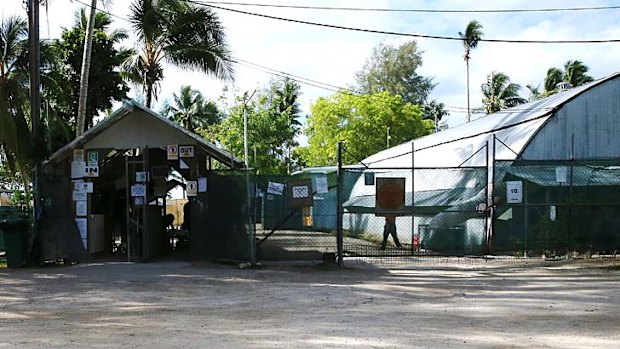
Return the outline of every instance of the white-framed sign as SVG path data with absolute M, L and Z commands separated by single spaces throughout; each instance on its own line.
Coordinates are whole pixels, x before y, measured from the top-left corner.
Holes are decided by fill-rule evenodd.
M 523 199 L 523 185 L 522 181 L 506 181 L 506 189 L 507 191 L 506 196 L 507 200 L 505 201 L 509 204 L 517 204 L 522 203 Z
M 76 216 L 79 217 L 83 217 L 87 216 L 87 201 L 85 201 L 79 200 L 81 201 L 76 201 Z
M 172 144 L 167 146 L 167 160 L 176 160 L 179 158 L 178 145 L 174 144 Z
M 194 156 L 194 146 L 192 145 L 188 145 L 190 146 L 179 146 L 179 157 L 182 158 L 193 158 Z
M 186 188 L 187 196 L 197 196 L 198 190 L 198 185 L 197 181 L 187 181 L 186 184 Z

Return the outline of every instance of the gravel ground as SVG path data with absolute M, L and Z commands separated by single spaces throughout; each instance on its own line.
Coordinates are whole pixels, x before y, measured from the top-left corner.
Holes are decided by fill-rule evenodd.
M 249 269 L 239 269 L 234 266 L 168 261 L 138 264 L 105 262 L 71 266 L 0 270 L 0 347 L 35 348 L 110 348 L 353 348 L 620 348 L 620 260 L 600 260 L 591 262 L 477 262 L 415 263 L 407 265 L 378 265 L 367 262 L 349 262 L 345 268 L 329 268 L 317 265 L 272 264 Z

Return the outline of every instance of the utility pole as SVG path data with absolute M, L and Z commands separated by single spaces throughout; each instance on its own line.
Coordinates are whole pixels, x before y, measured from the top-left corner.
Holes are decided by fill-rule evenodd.
M 29 54 L 31 74 L 30 77 L 30 87 L 32 134 L 33 144 L 39 147 L 41 142 L 40 135 L 40 52 L 39 27 L 39 6 L 40 0 L 28 0 L 29 29 Z M 35 235 L 39 216 L 40 204 L 40 193 L 39 191 L 41 164 L 40 160 L 36 154 L 33 176 L 34 208 Z
M 386 136 L 386 149 L 390 147 L 390 127 L 387 127 Z

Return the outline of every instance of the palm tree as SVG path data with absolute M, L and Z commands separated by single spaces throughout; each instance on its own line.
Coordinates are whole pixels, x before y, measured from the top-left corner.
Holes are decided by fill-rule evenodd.
M 592 77 L 587 74 L 589 68 L 582 62 L 578 60 L 569 60 L 564 65 L 564 70 L 553 67 L 548 70 L 544 81 L 545 95 L 550 95 L 557 92 L 557 84 L 564 82 L 568 82 L 572 88 L 583 85 L 594 80 Z
M 78 112 L 76 122 L 76 138 L 80 136 L 84 132 L 84 128 L 86 115 L 86 107 L 88 88 L 88 81 L 90 69 L 93 36 L 96 14 L 97 0 L 92 0 L 90 14 L 87 31 L 85 36 L 84 47 L 80 78 L 80 89 L 78 107 Z
M 482 101 L 485 107 L 485 111 L 487 115 L 503 109 L 513 107 L 527 102 L 527 100 L 519 96 L 520 85 L 515 83 L 511 83 L 509 78 L 506 74 L 499 72 L 493 72 L 487 76 L 487 82 L 481 85 L 481 89 L 483 93 L 484 97 Z
M 587 75 L 589 68 L 582 62 L 578 60 L 570 60 L 565 63 L 564 68 L 564 80 L 570 83 L 574 87 L 583 85 L 594 80 L 591 76 Z
M 471 121 L 470 101 L 469 84 L 469 67 L 470 53 L 471 49 L 476 48 L 483 34 L 481 30 L 484 27 L 477 21 L 472 19 L 467 25 L 466 29 L 464 33 L 460 32 L 459 31 L 459 35 L 462 39 L 465 52 L 464 55 L 464 59 L 466 63 L 467 73 L 467 122 Z
M 202 71 L 221 79 L 232 79 L 233 73 L 229 52 L 223 27 L 215 13 L 209 7 L 199 7 L 189 2 L 178 0 L 135 0 L 131 6 L 130 21 L 138 37 L 140 47 L 137 54 L 127 63 L 128 69 L 134 77 L 140 80 L 145 94 L 147 107 L 151 106 L 153 98 L 157 98 L 160 84 L 164 77 L 163 72 L 163 65 L 164 61 L 185 69 Z
M 10 17 L 0 22 L 0 147 L 6 156 L 8 168 L 14 172 L 18 171 L 23 174 L 25 188 L 29 174 L 29 168 L 32 164 L 31 142 L 32 138 L 29 128 L 28 114 L 29 106 L 29 74 L 28 69 L 29 65 L 28 52 L 28 26 L 26 21 L 19 17 Z
M 209 101 L 205 100 L 201 93 L 197 90 L 192 89 L 191 86 L 182 86 L 179 94 L 173 94 L 173 99 L 172 103 L 165 106 L 161 113 L 173 121 L 191 131 L 193 131 L 199 128 L 203 128 L 219 123 L 220 119 L 220 114 L 215 104 Z
M 557 84 L 563 81 L 563 76 L 564 74 L 562 70 L 554 67 L 553 67 L 549 69 L 548 68 L 544 82 L 544 91 L 546 92 L 555 91 Z

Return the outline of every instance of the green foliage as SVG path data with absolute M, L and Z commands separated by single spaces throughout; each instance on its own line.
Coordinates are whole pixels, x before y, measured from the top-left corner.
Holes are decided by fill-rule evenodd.
M 445 108 L 444 102 L 443 104 L 434 100 L 429 103 L 425 104 L 423 108 L 423 120 L 430 120 L 437 124 L 441 121 L 443 117 L 449 115 L 449 112 Z
M 487 77 L 487 82 L 481 85 L 481 89 L 484 96 L 482 100 L 487 115 L 498 111 L 504 109 L 516 106 L 527 102 L 527 100 L 519 96 L 520 85 L 515 83 L 511 83 L 509 77 L 505 74 L 501 72 L 491 72 Z
M 429 120 L 422 120 L 422 111 L 419 106 L 404 102 L 400 95 L 392 95 L 387 92 L 381 92 L 369 95 L 357 95 L 338 93 L 327 98 L 319 98 L 311 107 L 311 114 L 308 119 L 306 133 L 309 138 L 309 144 L 307 148 L 299 152 L 308 166 L 333 165 L 337 163 L 336 155 L 337 143 L 341 141 L 345 142 L 347 151 L 343 156 L 343 161 L 348 164 L 356 163 L 366 157 L 386 148 L 387 129 L 390 128 L 390 144 L 396 145 L 429 134 L 433 129 L 433 122 Z
M 130 22 L 138 38 L 138 47 L 137 52 L 131 59 L 126 62 L 126 69 L 133 80 L 140 83 L 143 87 L 146 99 L 146 106 L 150 108 L 153 98 L 157 98 L 160 83 L 163 79 L 163 62 L 166 61 L 181 68 L 204 72 L 222 79 L 232 79 L 233 71 L 230 61 L 230 56 L 223 27 L 216 13 L 208 7 L 198 6 L 186 1 L 176 0 L 136 0 L 131 4 Z
M 422 51 L 419 52 L 416 41 L 409 41 L 397 47 L 381 44 L 374 48 L 371 56 L 366 62 L 362 70 L 356 73 L 355 78 L 359 91 L 366 94 L 371 94 L 386 91 L 391 94 L 401 96 L 404 102 L 415 104 L 424 104 L 434 85 L 431 78 L 424 77 L 417 73 L 418 69 L 422 67 Z
M 248 142 L 250 166 L 256 168 L 259 174 L 278 174 L 289 173 L 298 168 L 294 150 L 297 145 L 295 138 L 300 132 L 301 125 L 299 121 L 300 113 L 298 102 L 300 93 L 298 84 L 289 79 L 272 81 L 269 87 L 259 92 L 249 102 L 247 93 L 240 96 L 236 96 L 225 117 L 220 124 L 214 125 L 201 132 L 206 139 L 219 143 L 234 155 L 240 158 L 244 157 L 243 130 L 243 113 L 247 111 L 248 119 Z
M 460 32 L 458 33 L 462 40 L 465 51 L 464 58 L 465 61 L 469 61 L 470 57 L 470 53 L 471 49 L 476 48 L 483 35 L 482 30 L 483 26 L 476 20 L 472 20 L 467 24 L 465 32 Z
M 73 28 L 64 30 L 60 39 L 53 42 L 52 47 L 57 59 L 52 66 L 51 78 L 54 82 L 45 91 L 50 103 L 52 110 L 57 118 L 65 121 L 65 127 L 58 128 L 55 133 L 52 148 L 56 149 L 71 139 L 73 133 L 70 129 L 68 136 L 65 131 L 71 127 L 75 127 L 75 118 L 77 114 L 80 89 L 80 79 L 83 51 L 83 46 L 87 22 L 83 8 L 77 15 Z M 116 48 L 119 42 L 127 37 L 126 33 L 122 31 L 107 32 L 112 19 L 106 14 L 99 11 L 96 15 L 93 37 L 91 66 L 89 77 L 88 97 L 86 107 L 86 128 L 92 126 L 94 116 L 103 111 L 111 109 L 113 101 L 119 101 L 125 98 L 129 90 L 121 75 L 120 68 L 123 62 L 130 55 L 131 51 L 121 48 Z
M 28 47 L 28 30 L 26 21 L 20 17 L 10 17 L 0 22 L 0 148 L 6 157 L 6 164 L 11 172 L 20 172 L 26 174 L 30 173 L 30 168 L 37 153 L 34 148 L 30 132 L 29 111 L 30 106 L 29 101 Z
M 219 123 L 221 118 L 221 114 L 214 102 L 206 100 L 198 90 L 194 90 L 191 86 L 182 86 L 178 94 L 173 94 L 173 98 L 171 103 L 166 103 L 161 113 L 162 114 L 186 129 L 192 131 L 200 129 L 207 129 L 211 126 Z
M 544 82 L 544 89 L 543 96 L 548 96 L 557 92 L 557 84 L 564 82 L 568 82 L 573 87 L 575 87 L 583 85 L 594 80 L 591 76 L 587 74 L 589 68 L 582 62 L 578 60 L 569 60 L 564 65 L 564 69 L 553 67 L 548 70 Z

